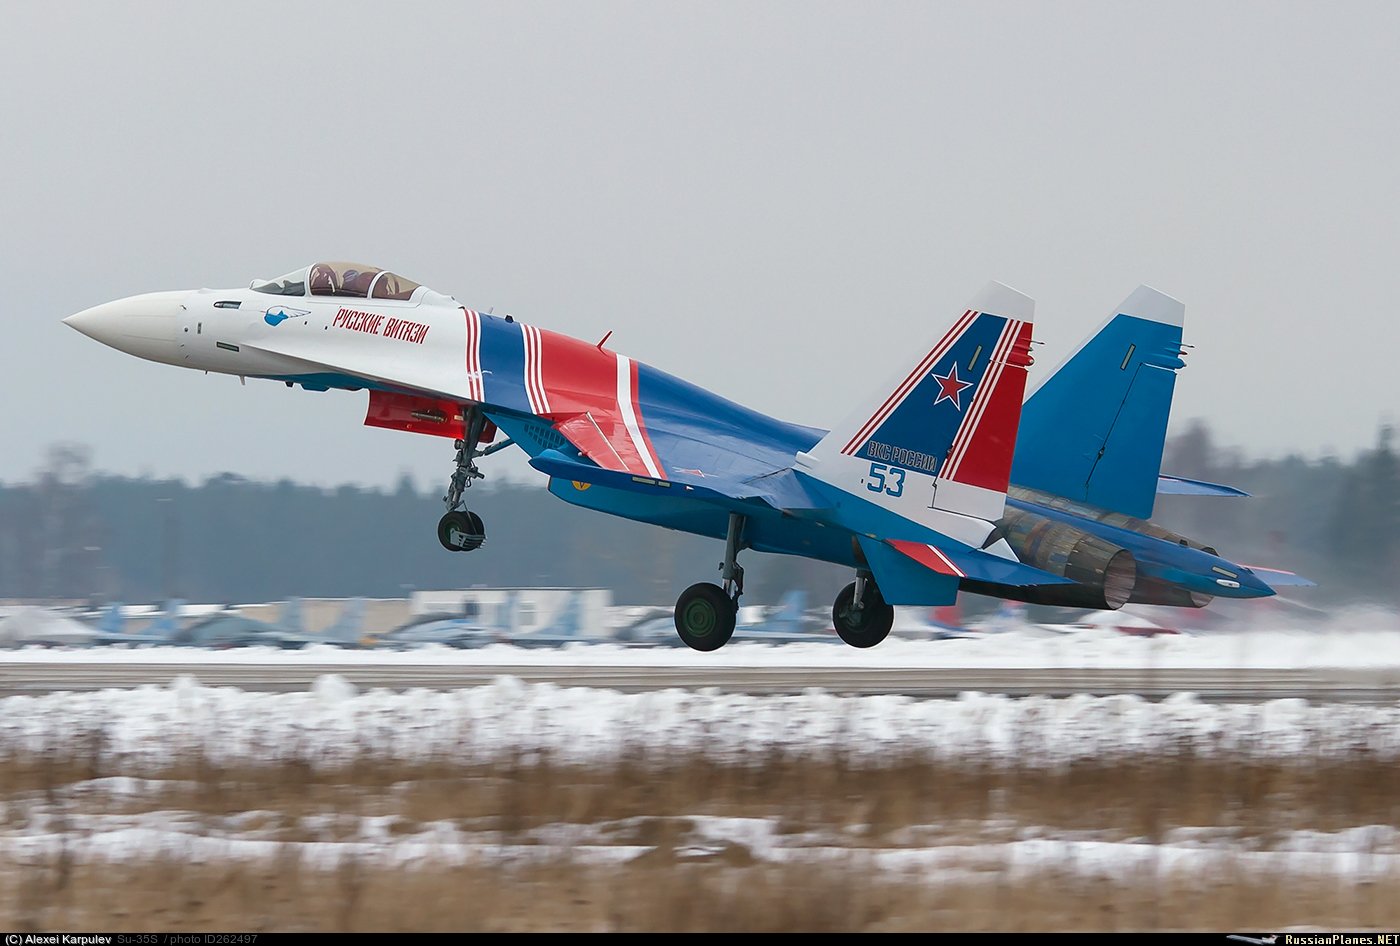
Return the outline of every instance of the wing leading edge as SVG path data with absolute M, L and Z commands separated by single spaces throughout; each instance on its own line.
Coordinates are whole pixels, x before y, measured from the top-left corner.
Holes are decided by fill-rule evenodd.
M 826 502 L 802 484 L 789 468 L 748 480 L 707 474 L 696 475 L 688 471 L 670 470 L 665 478 L 627 469 L 607 468 L 580 462 L 557 450 L 548 449 L 529 460 L 532 467 L 553 477 L 626 491 L 655 494 L 659 490 L 673 490 L 676 494 L 713 503 L 724 508 L 734 508 L 737 504 L 762 503 L 781 511 L 825 509 Z

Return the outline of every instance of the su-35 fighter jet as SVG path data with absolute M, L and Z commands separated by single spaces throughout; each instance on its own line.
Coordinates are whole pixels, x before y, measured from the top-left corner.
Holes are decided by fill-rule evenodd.
M 683 642 L 700 651 L 717 650 L 733 635 L 745 574 L 737 559 L 744 549 L 804 556 L 849 566 L 855 577 L 835 598 L 832 623 L 843 640 L 856 647 L 874 646 L 890 633 L 895 606 L 952 604 L 959 589 L 1030 602 L 1115 610 L 1127 601 L 1199 607 L 1215 596 L 1256 597 L 1275 593 L 1258 572 L 1148 522 L 1157 491 L 1242 496 L 1230 488 L 1158 475 L 1172 390 L 1181 361 L 1182 305 L 1142 287 L 1022 407 L 1031 340 L 1032 299 L 992 282 L 945 328 L 920 343 L 829 432 L 771 418 L 596 343 L 467 308 L 448 296 L 376 267 L 329 261 L 241 289 L 149 293 L 99 305 L 64 319 L 71 327 L 114 348 L 160 363 L 322 389 L 368 390 L 366 424 L 454 439 L 457 458 L 437 536 L 452 551 L 478 550 L 486 539 L 483 523 L 463 502 L 482 458 L 513 444 L 525 450 L 556 496 L 579 506 L 725 541 L 720 583 L 692 584 L 677 599 L 674 625 Z

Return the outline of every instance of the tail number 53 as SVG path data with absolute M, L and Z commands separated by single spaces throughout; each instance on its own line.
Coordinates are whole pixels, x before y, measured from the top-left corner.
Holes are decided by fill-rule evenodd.
M 874 492 L 882 492 L 893 497 L 898 497 L 902 495 L 907 471 L 901 468 L 880 463 L 871 463 L 867 483 L 867 490 Z

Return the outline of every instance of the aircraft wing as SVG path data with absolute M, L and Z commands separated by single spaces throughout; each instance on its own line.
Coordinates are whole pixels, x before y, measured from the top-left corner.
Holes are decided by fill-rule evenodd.
M 558 450 L 548 449 L 529 461 L 531 466 L 553 477 L 631 492 L 654 493 L 658 490 L 673 490 L 677 493 L 729 507 L 746 503 L 759 502 L 784 510 L 824 508 L 827 504 L 802 484 L 789 468 L 746 480 L 738 478 L 671 469 L 665 477 L 653 476 L 646 470 L 637 471 L 624 465 L 595 466 L 572 459 Z M 597 463 L 597 457 L 584 453 Z
M 828 508 L 830 504 L 802 483 L 790 467 L 795 453 L 692 423 L 653 422 L 645 428 L 624 414 L 588 411 L 556 421 L 553 428 L 586 458 L 607 472 L 626 476 L 604 477 L 555 450 L 553 456 L 539 456 L 531 465 L 548 473 L 547 466 L 561 471 L 550 474 L 602 485 L 651 488 L 652 483 L 677 484 L 694 497 L 741 502 L 762 502 L 781 510 Z M 563 472 L 562 462 L 584 467 Z
M 553 427 L 586 457 L 606 470 L 658 478 L 663 474 L 659 463 L 645 442 L 639 442 L 622 416 L 586 412 L 556 423 Z

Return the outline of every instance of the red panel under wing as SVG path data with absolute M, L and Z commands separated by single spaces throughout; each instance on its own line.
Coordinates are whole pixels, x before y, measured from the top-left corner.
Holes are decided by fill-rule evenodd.
M 364 425 L 458 439 L 465 437 L 465 428 L 461 405 L 452 401 L 378 391 L 371 391 Z M 493 442 L 496 431 L 495 425 L 487 421 L 478 442 L 484 444 Z

